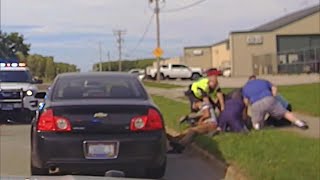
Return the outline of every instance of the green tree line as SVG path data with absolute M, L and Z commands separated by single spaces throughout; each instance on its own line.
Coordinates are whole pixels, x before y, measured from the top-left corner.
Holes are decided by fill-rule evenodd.
M 75 64 L 71 64 L 59 62 L 55 62 L 54 57 L 50 56 L 44 56 L 37 54 L 35 54 L 29 55 L 25 57 L 20 54 L 17 55 L 20 57 L 18 57 L 21 62 L 25 62 L 32 73 L 33 75 L 46 81 L 50 81 L 54 79 L 58 74 L 69 72 L 76 72 L 80 71 Z
M 30 44 L 26 44 L 24 40 L 24 36 L 17 33 L 12 33 L 8 34 L 0 32 L 0 59 L 19 59 L 20 62 L 25 62 L 34 76 L 45 80 L 46 81 L 50 81 L 54 79 L 57 74 L 68 72 L 74 72 L 79 71 L 76 65 L 67 63 L 55 62 L 54 57 L 50 56 L 45 56 L 37 54 L 29 54 L 30 49 L 31 45 Z
M 122 71 L 130 71 L 128 70 L 133 69 L 137 68 L 140 69 L 144 69 L 148 66 L 152 66 L 153 62 L 157 61 L 154 59 L 140 59 L 138 60 L 123 60 L 122 63 Z M 103 62 L 102 65 L 102 70 L 105 71 L 118 71 L 118 67 L 119 63 L 118 61 L 112 61 L 110 62 Z M 97 63 L 93 65 L 93 71 L 98 71 L 99 69 L 99 63 Z

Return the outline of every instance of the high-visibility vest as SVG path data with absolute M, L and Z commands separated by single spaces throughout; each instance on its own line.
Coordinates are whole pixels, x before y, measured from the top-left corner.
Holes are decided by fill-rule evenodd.
M 207 94 L 208 94 L 208 96 L 214 99 L 216 99 L 217 91 L 218 88 L 215 88 L 215 90 L 210 92 L 209 81 L 209 79 L 207 78 L 203 78 L 195 82 L 191 85 L 191 90 L 195 96 L 196 98 L 201 99 L 203 98 L 203 92 Z

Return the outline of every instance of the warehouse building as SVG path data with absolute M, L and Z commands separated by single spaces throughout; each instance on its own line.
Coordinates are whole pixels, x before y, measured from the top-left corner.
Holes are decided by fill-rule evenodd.
M 320 8 L 318 4 L 317 6 L 310 7 L 297 12 L 292 13 L 248 31 L 241 31 L 231 32 L 228 39 L 209 46 L 202 46 L 188 47 L 184 48 L 184 55 L 183 59 L 185 63 L 190 66 L 195 66 L 204 68 L 213 67 L 223 69 L 228 67 L 232 67 L 232 74 L 235 76 L 247 76 L 253 74 L 259 75 L 266 74 L 276 74 L 283 73 L 288 74 L 292 73 L 319 72 L 320 68 Z
M 320 8 L 318 5 L 288 15 L 258 27 L 250 31 L 236 32 L 232 32 L 229 37 L 231 49 L 231 63 L 233 75 L 238 76 L 246 76 L 252 74 L 260 75 L 265 74 L 292 73 L 315 72 L 319 72 L 320 52 Z

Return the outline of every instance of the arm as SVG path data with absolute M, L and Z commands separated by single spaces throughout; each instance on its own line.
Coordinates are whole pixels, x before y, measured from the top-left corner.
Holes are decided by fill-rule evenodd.
M 277 96 L 277 87 L 273 85 L 271 88 L 272 94 L 273 96 Z
M 243 116 L 243 120 L 244 120 L 248 119 L 249 115 L 248 117 L 248 112 L 249 100 L 246 98 L 243 99 L 244 105 Z
M 202 110 L 200 120 L 199 118 L 198 124 L 199 124 L 203 123 L 206 119 L 210 118 L 210 113 L 209 108 L 206 108 Z
M 266 81 L 268 86 L 271 91 L 273 96 L 277 96 L 277 87 L 269 81 Z
M 243 120 L 247 120 L 249 118 L 248 113 L 248 109 L 246 105 L 243 110 L 242 118 Z
M 217 95 L 217 97 L 221 107 L 221 111 L 224 111 L 225 107 L 224 101 L 224 97 L 222 92 L 218 92 Z

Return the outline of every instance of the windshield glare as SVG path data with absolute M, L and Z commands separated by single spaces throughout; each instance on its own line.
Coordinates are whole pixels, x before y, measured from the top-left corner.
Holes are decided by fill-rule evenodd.
M 29 71 L 0 71 L 0 82 L 19 82 L 30 83 L 32 80 L 31 75 Z

